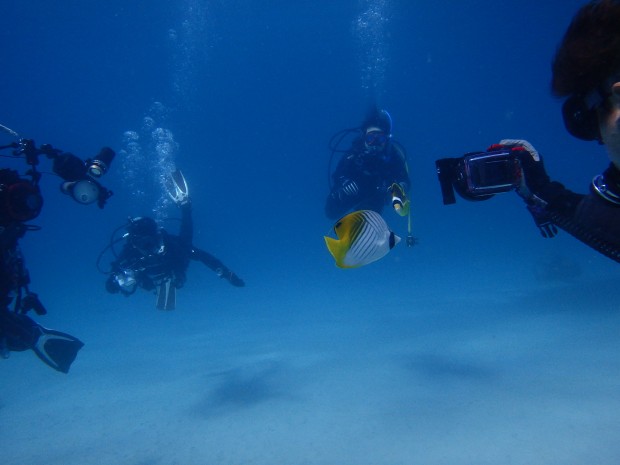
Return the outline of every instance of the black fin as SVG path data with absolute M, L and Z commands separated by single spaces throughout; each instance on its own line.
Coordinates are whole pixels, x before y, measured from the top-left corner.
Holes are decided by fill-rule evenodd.
M 156 305 L 157 309 L 164 310 L 174 310 L 176 306 L 176 288 L 169 279 L 164 281 L 159 285 L 158 289 Z
M 68 334 L 54 330 L 41 327 L 39 327 L 42 332 L 32 350 L 45 363 L 56 370 L 64 373 L 68 373 L 70 367 L 77 356 L 78 351 L 84 346 L 84 343 L 78 339 Z

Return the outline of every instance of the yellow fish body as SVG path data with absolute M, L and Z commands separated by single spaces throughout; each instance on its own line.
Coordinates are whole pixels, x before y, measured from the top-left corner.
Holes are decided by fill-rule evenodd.
M 343 268 L 354 268 L 364 266 L 385 256 L 401 239 L 391 231 L 383 218 L 376 212 L 369 210 L 361 210 L 349 214 L 338 220 L 334 226 L 334 231 L 338 239 L 326 236 L 324 237 L 328 250 L 334 258 L 338 267 Z
M 392 197 L 392 206 L 396 213 L 402 216 L 408 216 L 410 209 L 410 202 L 406 195 L 403 188 L 397 183 L 393 183 L 390 189 Z

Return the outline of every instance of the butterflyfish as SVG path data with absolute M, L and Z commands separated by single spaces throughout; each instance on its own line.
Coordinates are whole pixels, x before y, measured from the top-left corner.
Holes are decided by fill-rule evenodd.
M 343 268 L 355 268 L 363 266 L 378 260 L 385 256 L 401 239 L 391 231 L 383 218 L 376 212 L 369 210 L 361 210 L 349 214 L 338 220 L 334 226 L 334 231 L 338 239 L 325 236 L 324 238 L 328 249 L 334 258 L 338 267 Z
M 410 209 L 410 202 L 406 195 L 403 188 L 399 184 L 395 183 L 390 188 L 392 199 L 392 206 L 395 212 L 401 216 L 408 216 Z

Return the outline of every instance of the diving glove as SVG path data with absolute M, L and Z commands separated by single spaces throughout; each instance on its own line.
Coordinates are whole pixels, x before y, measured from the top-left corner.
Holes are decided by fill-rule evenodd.
M 233 286 L 238 287 L 244 287 L 245 285 L 244 281 L 233 272 L 226 268 L 217 268 L 215 271 L 217 275 L 221 278 L 228 280 Z
M 339 197 L 354 197 L 358 195 L 360 191 L 359 187 L 356 182 L 351 180 L 345 179 L 342 184 L 341 188 L 339 190 Z
M 534 195 L 539 195 L 542 190 L 550 183 L 550 179 L 546 172 L 542 157 L 532 144 L 525 140 L 517 139 L 503 139 L 497 144 L 492 145 L 488 150 L 506 149 L 516 156 L 519 161 L 521 168 L 521 185 L 517 188 L 517 192 L 522 198 L 527 199 Z
M 517 157 L 521 169 L 520 178 L 520 182 L 516 190 L 517 194 L 524 199 L 526 206 L 541 234 L 545 238 L 551 238 L 558 234 L 557 227 L 553 224 L 548 208 L 548 195 L 545 195 L 552 185 L 550 179 L 545 170 L 542 158 L 537 150 L 528 141 L 517 139 L 504 139 L 498 144 L 493 145 L 492 148 L 497 149 L 507 149 Z

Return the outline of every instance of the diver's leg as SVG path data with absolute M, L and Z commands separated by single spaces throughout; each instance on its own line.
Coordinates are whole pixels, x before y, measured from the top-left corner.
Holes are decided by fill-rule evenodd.
M 56 370 L 67 374 L 71 363 L 76 359 L 77 353 L 84 344 L 76 338 L 66 333 L 42 327 L 26 315 L 15 313 L 4 309 L 0 311 L 0 351 L 3 357 L 7 358 L 10 351 L 21 351 L 32 349 L 39 358 L 45 363 Z

